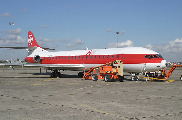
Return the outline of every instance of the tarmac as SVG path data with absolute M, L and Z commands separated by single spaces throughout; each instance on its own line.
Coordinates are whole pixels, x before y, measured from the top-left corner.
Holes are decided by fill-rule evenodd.
M 125 77 L 124 82 L 114 81 L 116 82 L 105 82 L 101 80 L 95 81 L 89 80 L 85 80 L 77 76 L 78 71 L 62 71 L 62 78 L 50 78 L 50 70 L 46 74 L 46 70 L 42 69 L 40 74 L 40 68 L 15 68 L 15 70 L 9 70 L 5 67 L 3 71 L 2 67 L 0 70 L 0 120 L 21 120 L 19 119 L 28 120 L 39 120 L 41 119 L 48 120 L 52 119 L 57 120 L 96 120 L 100 119 L 109 120 L 181 120 L 182 116 L 182 81 L 179 79 L 182 73 L 182 69 L 176 69 L 170 77 L 169 80 L 175 80 L 175 82 L 151 82 L 143 80 L 136 82 L 130 80 L 131 76 L 127 73 L 124 73 Z

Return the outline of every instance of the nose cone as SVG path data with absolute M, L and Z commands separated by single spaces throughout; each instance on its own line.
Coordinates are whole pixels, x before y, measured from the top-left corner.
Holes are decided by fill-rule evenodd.
M 162 60 L 161 63 L 161 69 L 165 68 L 166 66 L 166 62 L 167 64 L 166 60 Z

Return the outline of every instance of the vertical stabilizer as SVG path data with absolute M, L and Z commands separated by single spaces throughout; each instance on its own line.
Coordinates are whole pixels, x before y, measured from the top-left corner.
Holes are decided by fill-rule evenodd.
M 32 32 L 30 30 L 28 33 L 28 47 L 40 47 L 35 39 L 35 38 Z

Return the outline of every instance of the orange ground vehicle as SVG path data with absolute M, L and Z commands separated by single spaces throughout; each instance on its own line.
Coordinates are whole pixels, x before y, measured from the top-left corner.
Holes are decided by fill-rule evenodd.
M 83 78 L 86 80 L 91 79 L 94 81 L 97 81 L 99 79 L 104 79 L 104 81 L 109 82 L 113 80 L 116 80 L 117 79 L 122 82 L 124 77 L 123 76 L 123 62 L 122 64 L 121 60 L 115 60 L 117 61 L 110 62 L 100 66 L 96 67 L 92 68 L 94 67 L 90 68 L 86 73 L 85 71 L 86 71 L 85 69 L 84 74 Z M 115 67 L 114 65 L 115 63 Z
M 167 72 L 166 68 L 162 70 L 157 71 L 152 73 L 147 73 L 149 77 L 152 77 L 162 79 L 168 79 L 169 77 L 175 69 L 177 67 L 181 67 L 182 65 L 173 65 L 168 72 Z

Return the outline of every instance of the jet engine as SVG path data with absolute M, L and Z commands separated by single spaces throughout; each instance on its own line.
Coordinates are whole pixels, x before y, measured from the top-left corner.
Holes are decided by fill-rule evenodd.
M 39 55 L 35 55 L 34 58 L 33 58 L 35 63 L 39 63 L 41 59 Z

